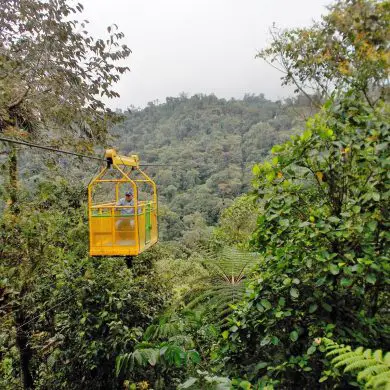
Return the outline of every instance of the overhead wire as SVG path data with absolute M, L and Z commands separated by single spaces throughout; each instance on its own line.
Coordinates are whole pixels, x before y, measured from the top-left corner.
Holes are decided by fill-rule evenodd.
M 84 154 L 56 148 L 49 146 L 44 145 L 40 145 L 30 142 L 18 140 L 6 137 L 0 136 L 0 141 L 8 143 L 12 143 L 28 147 L 40 149 L 56 153 L 64 154 L 73 156 L 81 158 L 91 159 L 97 161 L 105 162 L 107 159 L 94 155 L 88 155 Z M 70 300 L 74 296 L 72 295 L 46 310 L 38 315 L 31 318 L 31 319 L 16 328 L 19 329 L 38 318 L 44 313 L 45 313 Z M 153 166 L 181 166 L 178 164 L 140 164 L 140 166 Z M 0 306 L 0 310 L 4 311 L 3 310 L 8 307 L 13 305 L 15 303 L 12 301 Z M 12 313 L 9 312 L 4 314 L 6 315 Z M 27 296 L 31 296 L 28 293 Z M 122 162 L 123 163 L 122 159 L 120 158 Z
M 25 141 L 18 140 L 0 136 L 0 141 L 8 143 L 12 143 L 28 147 L 40 149 L 56 153 L 71 155 L 76 157 L 90 159 L 105 162 L 107 159 L 94 155 L 87 155 L 83 154 L 56 148 L 49 146 L 44 145 L 40 145 L 33 143 Z M 20 329 L 29 323 L 39 318 L 43 314 L 48 312 L 53 309 L 70 300 L 74 296 L 72 295 L 64 299 L 59 302 L 55 305 L 49 308 L 25 322 L 16 328 L 18 330 Z M 140 164 L 140 166 L 174 166 L 171 164 Z M 14 305 L 14 301 L 10 302 L 0 306 L 1 311 L 10 306 Z M 9 312 L 4 314 L 7 315 L 13 312 Z M 27 296 L 31 296 L 28 293 Z M 123 162 L 121 158 L 119 159 Z
M 21 328 L 42 316 L 42 315 L 47 313 L 55 308 L 68 301 L 76 295 L 72 295 L 64 299 L 52 306 L 43 311 L 31 318 L 27 321 L 16 327 L 17 330 Z M 14 311 L 8 311 L 2 315 L 3 318 L 7 316 L 15 314 L 14 313 Z M 3 309 L 6 305 L 5 305 L 1 308 Z
M 13 296 L 9 299 L 9 302 L 5 303 L 0 302 L 0 314 L 5 311 L 6 308 L 12 307 L 16 304 L 20 303 L 21 299 L 25 300 L 30 298 L 36 296 L 36 291 L 30 291 L 22 295 L 21 294 L 17 294 Z M 49 275 L 43 275 L 45 276 L 40 275 L 40 280 L 43 281 L 49 280 L 54 277 L 53 276 L 52 274 L 47 274 Z
M 47 313 L 54 309 L 55 308 L 67 302 L 72 298 L 76 297 L 76 294 L 71 294 L 71 295 L 61 300 L 52 306 L 42 311 L 28 320 L 24 322 L 20 325 L 16 327 L 16 330 L 18 330 L 37 319 L 39 319 L 42 315 Z M 14 314 L 14 311 L 8 311 L 3 314 L 2 315 L 3 318 Z M 34 292 L 30 292 L 23 296 L 23 299 L 28 298 L 36 294 Z M 13 305 L 15 304 L 15 300 L 14 302 L 10 302 L 0 307 L 0 309 L 3 309 L 8 306 Z M 83 272 L 82 270 L 78 270 L 80 271 L 75 275 L 77 276 L 81 276 Z
M 39 314 L 33 317 L 29 320 L 25 322 L 17 327 L 15 328 L 18 330 L 25 326 L 26 325 L 39 318 L 43 315 L 41 314 L 45 314 L 57 307 L 68 301 L 76 295 L 72 295 L 68 297 L 67 297 L 51 307 L 50 307 Z
M 105 159 L 97 156 L 86 155 L 69 151 L 64 150 L 42 145 L 38 145 L 33 143 L 8 138 L 0 136 L 0 141 L 18 144 L 25 146 L 46 150 L 58 153 L 66 154 L 75 156 L 83 158 L 87 158 L 96 160 L 105 161 Z
M 0 141 L 17 144 L 24 146 L 41 149 L 57 153 L 72 155 L 77 157 L 96 160 L 101 161 L 107 161 L 103 158 L 95 155 L 89 155 L 73 152 L 44 145 L 40 145 L 33 143 L 9 138 L 0 136 Z M 180 165 L 168 164 L 150 164 L 146 163 L 144 164 L 140 164 L 140 166 L 178 166 Z

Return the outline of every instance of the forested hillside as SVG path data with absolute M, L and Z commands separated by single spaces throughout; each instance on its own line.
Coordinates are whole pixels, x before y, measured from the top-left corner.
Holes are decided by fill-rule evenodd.
M 123 154 L 139 154 L 142 161 L 164 165 L 160 167 L 149 167 L 146 171 L 156 178 L 160 195 L 161 231 L 161 239 L 166 240 L 177 239 L 184 235 L 192 236 L 203 227 L 216 225 L 222 209 L 230 205 L 233 199 L 249 190 L 253 164 L 261 161 L 268 155 L 272 146 L 288 139 L 290 135 L 299 132 L 310 109 L 309 102 L 304 98 L 283 102 L 273 102 L 265 99 L 263 95 L 256 96 L 248 95 L 242 100 L 227 100 L 211 96 L 196 95 L 189 98 L 183 95 L 177 98 L 167 98 L 166 103 L 158 105 L 151 104 L 143 110 L 130 109 L 124 113 L 125 121 L 113 128 L 114 144 Z
M 0 10 L 0 389 L 199 390 L 390 389 L 390 205 L 389 2 L 378 0 L 336 0 L 320 20 L 308 27 L 284 30 L 273 29 L 269 45 L 256 56 L 282 69 L 282 85 L 292 85 L 299 96 L 282 102 L 271 102 L 262 95 L 227 100 L 211 95 L 180 96 L 140 109 L 132 107 L 119 115 L 109 110 L 102 99 L 118 96 L 114 88 L 128 68 L 118 65 L 130 55 L 130 49 L 120 42 L 124 37 L 116 25 L 108 27 L 105 40 L 92 37 L 81 20 L 83 6 L 68 0 L 3 1 Z M 142 228 L 151 229 L 150 213 L 156 213 L 155 203 L 132 204 L 128 178 L 138 166 L 134 158 L 117 163 L 128 172 L 102 182 L 117 196 L 94 208 L 88 204 L 87 182 L 104 163 L 96 154 L 108 147 L 115 147 L 122 155 L 139 154 L 147 172 L 158 182 L 160 242 L 136 256 L 89 256 L 90 233 L 95 226 L 101 249 L 118 247 L 132 250 Z M 119 182 L 126 187 L 129 206 L 118 205 Z M 106 170 L 115 176 L 116 163 Z M 124 220 L 128 228 L 119 230 Z M 124 216 L 121 210 L 133 210 Z

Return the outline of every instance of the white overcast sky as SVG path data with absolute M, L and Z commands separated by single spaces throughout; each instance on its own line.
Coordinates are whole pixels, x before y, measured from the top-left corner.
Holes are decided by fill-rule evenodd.
M 131 105 L 143 108 L 148 102 L 157 100 L 161 103 L 169 96 L 177 96 L 182 92 L 192 95 L 198 93 L 208 94 L 212 93 L 221 98 L 242 98 L 245 93 L 263 94 L 270 99 L 277 99 L 291 95 L 290 90 L 280 87 L 280 74 L 261 60 L 254 58 L 258 50 L 264 47 L 270 39 L 268 30 L 274 22 L 281 28 L 309 25 L 327 11 L 325 7 L 331 0 L 156 0 L 80 0 L 85 8 L 83 16 L 90 21 L 88 29 L 95 36 L 103 37 L 109 24 L 116 23 L 125 35 L 125 43 L 133 50 L 127 62 L 131 72 L 123 76 L 116 88 L 122 97 L 108 103 L 113 108 L 126 108 Z

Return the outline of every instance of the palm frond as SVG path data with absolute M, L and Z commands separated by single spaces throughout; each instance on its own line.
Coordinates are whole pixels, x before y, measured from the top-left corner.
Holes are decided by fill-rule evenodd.
M 133 352 L 119 355 L 116 360 L 116 376 L 118 376 L 122 373 L 127 373 L 132 371 L 138 367 L 144 367 L 148 366 L 153 367 L 157 365 L 181 367 L 186 364 L 198 364 L 200 361 L 200 356 L 195 350 L 187 350 L 175 344 L 169 343 L 163 343 L 154 348 L 146 348 L 140 347 L 134 350 Z
M 244 279 L 260 261 L 259 255 L 255 253 L 246 252 L 233 248 L 223 248 L 220 252 L 212 253 L 208 252 L 208 256 L 202 263 L 209 273 L 208 277 L 202 277 L 199 281 L 199 285 L 195 288 L 186 294 L 184 298 L 187 303 L 186 308 L 191 309 L 195 309 L 201 306 L 207 309 L 217 320 L 217 322 L 223 321 L 232 310 L 231 305 L 236 303 L 241 299 L 245 289 Z

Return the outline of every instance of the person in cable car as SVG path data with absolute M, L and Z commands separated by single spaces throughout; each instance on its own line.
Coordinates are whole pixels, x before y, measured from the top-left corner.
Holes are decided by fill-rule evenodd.
M 135 213 L 134 210 L 134 200 L 133 198 L 134 194 L 132 188 L 125 193 L 125 197 L 120 199 L 116 204 L 116 206 L 125 206 L 127 207 L 122 207 L 117 210 L 122 218 L 118 219 L 116 223 L 116 228 L 119 230 L 127 229 L 129 227 L 133 230 L 135 222 L 133 217 Z
M 121 215 L 134 215 L 134 207 L 133 192 L 134 191 L 130 190 L 125 193 L 125 198 L 120 198 L 116 205 L 119 206 L 128 206 L 128 208 L 123 208 L 119 209 Z

